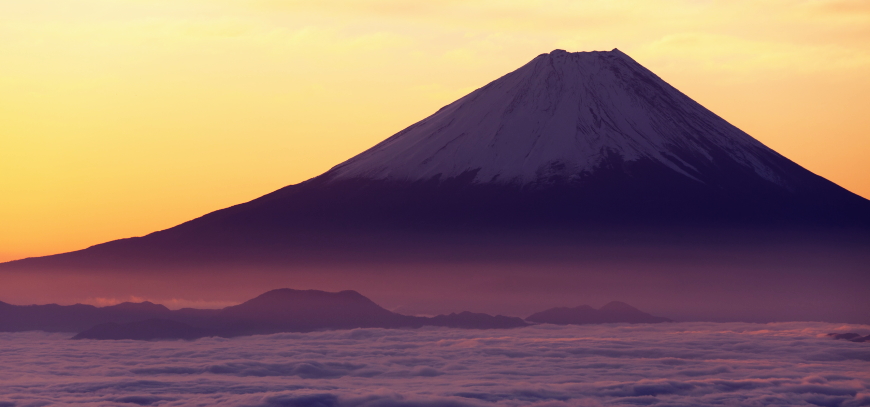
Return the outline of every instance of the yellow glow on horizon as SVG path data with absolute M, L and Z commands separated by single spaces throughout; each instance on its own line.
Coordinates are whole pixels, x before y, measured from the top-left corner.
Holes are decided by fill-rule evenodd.
M 620 49 L 705 106 L 799 164 L 865 197 L 870 197 L 870 63 L 870 2 L 861 0 L 619 0 L 566 1 L 477 0 L 426 2 L 391 0 L 0 0 L 0 261 L 73 250 L 117 238 L 143 235 L 310 178 L 428 115 L 449 102 L 557 47 L 571 51 Z

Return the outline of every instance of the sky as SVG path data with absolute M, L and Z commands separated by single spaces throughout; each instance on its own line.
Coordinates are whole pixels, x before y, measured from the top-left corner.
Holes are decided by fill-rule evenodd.
M 197 406 L 208 405 L 265 407 L 296 406 L 349 407 L 587 407 L 657 405 L 678 406 L 866 406 L 870 401 L 870 343 L 856 343 L 828 338 L 827 332 L 870 334 L 869 325 L 845 325 L 814 322 L 795 322 L 774 324 L 712 323 L 617 324 L 577 326 L 542 325 L 508 330 L 478 330 L 431 328 L 411 330 L 363 329 L 226 338 L 204 338 L 193 341 L 119 341 L 69 340 L 70 333 L 21 332 L 0 334 L 0 406 L 60 405 L 115 406 Z
M 517 68 L 538 55 L 558 48 L 572 51 L 620 49 L 706 107 L 790 159 L 860 195 L 870 197 L 870 58 L 870 2 L 863 0 L 752 0 L 497 1 L 301 0 L 0 0 L 0 261 L 71 251 L 113 239 L 147 234 L 316 176 L 469 92 Z

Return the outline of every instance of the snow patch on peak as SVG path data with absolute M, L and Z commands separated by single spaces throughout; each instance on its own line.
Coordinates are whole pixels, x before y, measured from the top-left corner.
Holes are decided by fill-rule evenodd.
M 559 174 L 568 179 L 593 171 L 615 155 L 626 161 L 649 159 L 661 163 L 675 172 L 700 181 L 701 166 L 716 165 L 715 161 L 724 154 L 768 181 L 781 184 L 777 171 L 769 166 L 764 158 L 771 150 L 679 92 L 619 50 L 572 53 L 558 49 L 537 57 L 522 67 L 465 96 L 364 152 L 332 169 L 333 179 L 358 178 L 410 181 L 451 178 L 474 172 L 476 182 L 531 183 Z

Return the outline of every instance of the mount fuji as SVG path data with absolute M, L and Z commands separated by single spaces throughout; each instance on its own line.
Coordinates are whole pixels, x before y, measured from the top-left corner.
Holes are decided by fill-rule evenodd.
M 445 180 L 467 176 L 476 184 L 526 185 L 544 186 L 556 183 L 577 183 L 617 162 L 656 166 L 675 175 L 714 187 L 737 175 L 754 183 L 764 182 L 789 190 L 801 189 L 807 181 L 807 174 L 794 174 L 796 167 L 762 144 L 700 106 L 619 51 L 574 53 L 557 50 L 540 56 L 521 68 L 460 99 L 365 152 L 337 166 L 327 174 L 336 180 L 357 179 L 406 181 Z M 728 168 L 739 169 L 736 173 L 728 173 Z
M 571 53 L 559 50 L 539 56 L 521 68 L 477 90 L 311 181 L 325 188 L 384 188 L 380 195 L 389 197 L 403 193 L 385 191 L 416 188 L 439 189 L 442 198 L 391 208 L 386 218 L 394 218 L 397 211 L 406 215 L 402 222 L 416 223 L 429 214 L 448 224 L 459 218 L 471 223 L 487 221 L 501 225 L 526 219 L 531 224 L 552 223 L 582 227 L 595 219 L 643 221 L 768 222 L 812 223 L 816 222 L 870 225 L 870 204 L 865 200 L 798 166 L 695 102 L 616 49 L 609 52 Z
M 617 49 L 607 52 L 569 52 L 558 50 L 539 55 L 520 68 L 476 90 L 315 178 L 146 236 L 108 242 L 79 251 L 0 264 L 0 271 L 71 270 L 130 270 L 268 267 L 297 270 L 321 262 L 369 263 L 529 259 L 570 260 L 590 254 L 590 247 L 634 247 L 670 244 L 688 246 L 724 240 L 765 244 L 795 234 L 836 247 L 842 240 L 860 253 L 870 245 L 870 202 L 797 165 L 708 110 Z M 867 270 L 848 266 L 844 280 L 867 279 Z

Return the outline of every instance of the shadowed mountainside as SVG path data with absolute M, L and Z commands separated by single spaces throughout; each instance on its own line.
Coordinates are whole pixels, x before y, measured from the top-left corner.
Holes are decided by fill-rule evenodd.
M 124 323 L 156 318 L 166 318 L 179 312 L 171 311 L 163 305 L 154 304 L 150 302 L 134 303 L 127 302 L 108 307 L 97 307 L 90 305 L 78 304 L 67 306 L 61 306 L 57 304 L 18 306 L 0 302 L 0 332 L 11 332 L 35 330 L 54 332 L 74 332 L 83 330 L 98 324 L 109 322 Z
M 570 53 L 557 49 L 484 86 L 320 176 L 255 199 L 143 237 L 117 240 L 75 252 L 0 264 L 0 270 L 86 268 L 146 269 L 168 264 L 195 265 L 229 262 L 256 262 L 265 258 L 283 265 L 305 259 L 316 261 L 371 247 L 386 247 L 389 253 L 425 252 L 435 235 L 446 245 L 470 233 L 485 236 L 507 232 L 521 237 L 583 233 L 618 228 L 649 230 L 652 235 L 673 229 L 702 235 L 712 229 L 855 229 L 865 234 L 870 230 L 870 202 L 797 165 L 709 111 L 618 50 Z

